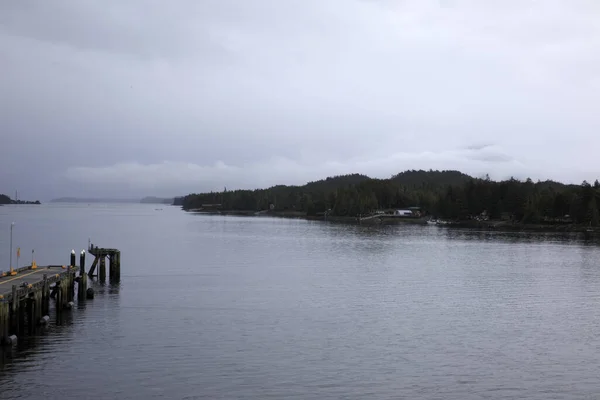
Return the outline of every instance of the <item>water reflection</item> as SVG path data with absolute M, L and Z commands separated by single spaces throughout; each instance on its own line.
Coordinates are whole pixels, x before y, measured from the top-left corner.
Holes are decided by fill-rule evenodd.
M 460 229 L 448 228 L 445 233 L 449 237 L 454 239 L 469 240 L 495 240 L 513 243 L 524 242 L 524 243 L 547 242 L 578 242 L 582 240 L 582 236 L 578 233 L 558 232 L 547 233 L 533 232 L 505 232 L 483 231 Z
M 74 309 L 68 309 L 57 312 L 55 301 L 51 298 L 49 310 L 50 324 L 36 327 L 33 333 L 19 337 L 16 346 L 0 346 L 0 386 L 5 372 L 10 372 L 15 364 L 24 363 L 21 367 L 36 365 L 35 357 L 40 354 L 51 353 L 58 347 L 72 339 L 76 331 L 81 331 L 81 324 L 89 323 L 90 315 L 86 315 L 86 308 L 93 313 L 98 306 L 104 308 L 103 300 L 111 298 L 111 306 L 115 307 L 117 302 L 121 284 L 115 283 L 107 285 L 100 283 L 94 279 L 88 279 L 88 286 L 93 288 L 95 292 L 95 299 L 87 299 L 83 301 L 75 301 Z
M 34 357 L 36 353 L 45 352 L 37 347 L 42 347 L 49 341 L 56 340 L 61 341 L 68 340 L 72 332 L 71 326 L 73 325 L 73 314 L 71 310 L 66 310 L 61 313 L 56 313 L 56 308 L 51 300 L 49 315 L 51 323 L 48 325 L 35 327 L 33 334 L 24 335 L 18 338 L 17 345 L 0 347 L 0 371 L 4 371 L 5 369 L 9 368 L 12 363 L 19 360 L 29 361 L 29 364 L 36 361 L 32 359 L 28 357 Z M 2 375 L 0 372 L 0 385 L 2 382 Z

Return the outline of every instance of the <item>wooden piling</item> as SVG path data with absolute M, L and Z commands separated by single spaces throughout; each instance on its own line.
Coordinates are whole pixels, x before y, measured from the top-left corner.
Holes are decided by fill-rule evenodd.
M 68 276 L 68 292 L 69 296 L 68 297 L 67 302 L 73 302 L 75 297 L 75 275 L 76 277 L 75 269 L 73 269 L 73 270 Z
M 33 301 L 34 299 L 34 312 L 32 324 L 35 326 L 39 325 L 42 317 L 42 291 L 43 290 L 39 289 L 34 292 Z
M 27 299 L 19 299 L 18 301 L 19 305 L 18 310 L 17 316 L 18 314 L 17 322 L 18 326 L 18 330 L 17 337 L 22 336 L 25 334 L 27 305 Z
M 80 272 L 78 284 L 78 301 L 83 301 L 86 299 L 87 285 L 87 276 L 85 272 L 85 251 L 81 251 L 80 256 Z
M 61 314 L 64 307 L 64 296 L 63 285 L 62 280 L 56 283 L 54 292 L 55 294 L 55 303 L 56 315 Z
M 43 280 L 41 298 L 41 310 L 42 316 L 50 315 L 49 314 L 49 310 L 50 290 L 50 286 L 48 282 L 48 278 L 46 273 L 43 276 Z
M 71 282 L 72 282 L 72 275 L 68 275 L 62 282 L 63 283 L 62 290 L 65 295 L 63 301 L 63 308 L 67 308 L 67 305 L 71 300 L 72 302 L 74 287 Z
M 112 282 L 115 276 L 115 262 L 114 255 L 110 255 L 108 256 L 109 264 L 109 278 L 111 282 Z
M 99 268 L 99 279 L 101 282 L 105 282 L 106 280 L 106 262 L 105 257 L 103 254 L 101 257 L 100 255 Z
M 28 332 L 28 334 L 32 335 L 34 331 L 34 327 L 37 325 L 37 321 L 34 322 L 35 314 L 35 300 L 31 294 L 27 297 L 26 302 L 26 311 L 27 315 L 26 317 Z
M 10 334 L 10 309 L 9 302 L 4 299 L 0 299 L 0 344 L 4 344 L 8 342 L 8 338 Z
M 109 266 L 110 273 L 110 280 L 113 284 L 119 282 L 120 278 L 120 251 L 116 250 L 115 250 L 110 253 L 109 257 L 110 267 Z
M 62 307 L 66 309 L 66 305 L 70 300 L 70 295 L 69 291 L 70 285 L 69 281 L 71 277 L 67 276 L 62 280 L 61 281 L 61 291 L 63 295 L 62 303 Z
M 120 251 L 116 251 L 114 255 L 115 259 L 115 274 L 114 281 L 116 282 L 120 281 Z

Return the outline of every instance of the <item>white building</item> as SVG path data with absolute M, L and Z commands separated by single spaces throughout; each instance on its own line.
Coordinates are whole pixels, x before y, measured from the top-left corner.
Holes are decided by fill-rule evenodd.
M 395 210 L 394 215 L 403 216 L 413 216 L 413 212 L 410 210 Z

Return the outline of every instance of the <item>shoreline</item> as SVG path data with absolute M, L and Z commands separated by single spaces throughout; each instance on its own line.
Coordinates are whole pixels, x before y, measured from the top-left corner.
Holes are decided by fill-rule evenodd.
M 42 203 L 38 201 L 20 201 L 20 200 L 16 202 L 14 200 L 10 203 L 0 203 L 0 206 L 5 205 L 41 205 Z
M 285 211 L 246 211 L 240 210 L 218 211 L 211 211 L 189 210 L 181 209 L 186 212 L 198 214 L 233 216 L 262 217 L 270 217 L 294 219 L 301 219 L 309 221 L 315 221 L 345 223 L 361 225 L 395 225 L 402 224 L 427 225 L 428 217 L 414 218 L 397 218 L 391 217 L 373 218 L 361 221 L 358 217 L 338 216 L 310 216 L 303 212 Z M 521 232 L 544 233 L 578 233 L 587 236 L 600 236 L 600 227 L 592 227 L 584 225 L 572 224 L 528 224 L 516 223 L 508 221 L 478 221 L 467 220 L 452 222 L 441 225 L 431 225 L 432 227 L 443 228 L 477 230 L 493 232 Z

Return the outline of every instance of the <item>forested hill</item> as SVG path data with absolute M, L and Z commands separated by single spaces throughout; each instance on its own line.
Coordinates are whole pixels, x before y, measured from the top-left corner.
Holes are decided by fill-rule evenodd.
M 0 194 L 0 205 L 17 204 L 21 205 L 25 204 L 30 205 L 37 205 L 42 204 L 38 201 L 14 200 L 9 197 L 9 196 L 4 194 Z
M 203 204 L 219 204 L 222 210 L 268 210 L 272 204 L 275 210 L 294 210 L 313 215 L 330 210 L 331 215 L 344 216 L 364 215 L 379 209 L 393 209 L 418 206 L 437 216 L 452 219 L 467 219 L 485 212 L 493 219 L 503 218 L 525 223 L 532 222 L 560 222 L 569 221 L 594 225 L 599 225 L 600 183 L 596 182 L 592 185 L 585 181 L 579 185 L 568 185 L 552 181 L 534 182 L 529 179 L 522 181 L 514 179 L 499 181 L 472 177 L 457 171 L 434 171 L 413 170 L 400 173 L 388 179 L 374 179 L 358 174 L 332 177 L 300 186 L 275 186 L 267 189 L 251 190 L 238 190 L 210 193 L 192 194 L 176 200 L 176 204 L 181 204 L 186 210 L 203 208 Z
M 461 185 L 474 178 L 458 171 L 438 171 L 408 170 L 400 173 L 392 177 L 391 180 L 398 184 L 411 188 L 426 187 L 437 187 L 451 185 Z

